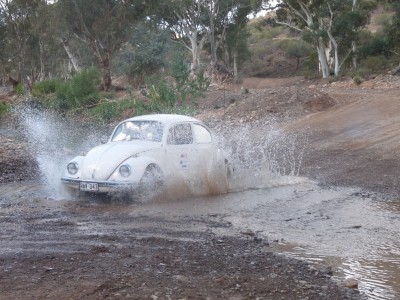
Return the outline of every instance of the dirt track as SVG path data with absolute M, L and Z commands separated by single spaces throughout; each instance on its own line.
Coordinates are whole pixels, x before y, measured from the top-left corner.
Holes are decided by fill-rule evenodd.
M 0 251 L 0 299 L 39 299 L 43 298 L 78 299 L 128 298 L 135 299 L 356 299 L 360 297 L 356 291 L 338 286 L 330 278 L 332 272 L 331 268 L 315 269 L 302 262 L 275 255 L 268 240 L 259 237 L 255 231 L 239 232 L 234 236 L 219 235 L 232 226 L 220 213 L 174 218 L 137 212 L 136 204 L 68 200 L 56 201 L 47 198 L 39 181 L 26 181 L 22 183 L 3 183 L 1 187 L 0 206 L 1 238 L 3 242 Z M 271 117 L 291 131 L 308 131 L 307 148 L 301 173 L 327 185 L 337 184 L 357 186 L 381 193 L 387 197 L 398 195 L 399 161 L 398 157 L 400 109 L 398 102 L 400 91 L 392 86 L 386 89 L 363 89 L 351 86 L 329 85 L 322 83 L 309 87 L 313 83 L 280 81 L 274 88 L 274 80 L 255 83 L 259 89 L 243 95 L 240 90 L 216 90 L 204 101 L 200 103 L 203 110 L 199 117 L 216 129 L 232 125 L 239 126 Z

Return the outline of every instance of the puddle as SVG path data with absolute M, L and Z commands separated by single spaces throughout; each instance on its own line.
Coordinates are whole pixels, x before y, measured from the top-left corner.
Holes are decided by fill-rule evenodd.
M 400 225 L 398 206 L 384 203 L 373 197 L 369 198 L 357 189 L 343 188 L 322 189 L 311 182 L 299 184 L 273 187 L 266 189 L 257 189 L 211 197 L 201 197 L 191 199 L 144 204 L 131 214 L 146 214 L 154 216 L 164 216 L 165 218 L 207 216 L 214 213 L 220 215 L 222 219 L 231 223 L 232 227 L 213 229 L 218 234 L 236 234 L 247 231 L 252 232 L 268 240 L 276 251 L 317 264 L 334 267 L 336 279 L 342 281 L 348 277 L 356 278 L 359 282 L 359 290 L 364 293 L 371 299 L 398 299 L 400 295 L 400 235 L 398 229 Z
M 149 202 L 134 204 L 88 201 L 43 199 L 41 192 L 45 187 L 41 183 L 0 185 L 1 220 L 6 220 L 10 213 L 20 215 L 30 214 L 38 219 L 41 214 L 54 224 L 54 218 L 58 216 L 65 222 L 72 222 L 72 235 L 114 235 L 117 231 L 123 236 L 135 227 L 145 235 L 151 229 L 157 235 L 167 232 L 202 232 L 211 231 L 216 234 L 242 236 L 244 232 L 252 232 L 258 236 L 268 240 L 275 251 L 319 265 L 330 266 L 335 270 L 334 277 L 341 281 L 348 276 L 359 280 L 359 290 L 371 299 L 398 299 L 400 295 L 400 221 L 397 201 L 384 202 L 362 193 L 358 189 L 344 188 L 322 189 L 311 181 L 288 185 L 275 186 L 267 189 L 254 189 L 215 196 L 174 199 L 159 198 Z M 12 249 L 12 245 L 28 245 L 25 240 L 14 241 L 5 238 L 1 253 Z M 26 224 L 13 224 L 17 234 L 26 235 Z M 7 227 L 1 235 L 8 236 Z M 65 230 L 65 240 L 71 239 Z M 39 247 L 33 242 L 31 247 Z M 36 225 L 41 225 L 39 218 Z

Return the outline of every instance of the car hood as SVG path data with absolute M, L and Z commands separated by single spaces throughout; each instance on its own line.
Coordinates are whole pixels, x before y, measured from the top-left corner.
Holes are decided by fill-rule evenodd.
M 139 141 L 123 141 L 121 142 L 112 142 L 98 146 L 90 150 L 83 159 L 82 174 L 81 173 L 82 179 L 91 180 L 107 180 L 119 165 L 127 159 L 137 154 L 147 151 L 160 148 L 162 144 L 153 142 Z

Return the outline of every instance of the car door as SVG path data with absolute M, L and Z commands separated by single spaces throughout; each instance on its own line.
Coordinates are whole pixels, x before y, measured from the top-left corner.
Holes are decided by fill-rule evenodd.
M 168 167 L 167 170 L 171 176 L 179 175 L 185 178 L 192 176 L 195 173 L 196 163 L 194 148 L 194 141 L 192 129 L 190 123 L 186 122 L 187 123 L 178 123 L 173 125 L 169 128 L 168 133 L 166 145 L 166 162 Z
M 193 134 L 194 134 L 196 158 L 199 169 L 202 172 L 206 172 L 210 171 L 213 166 L 212 165 L 216 160 L 216 149 L 212 139 L 212 136 L 210 132 L 206 127 L 199 123 L 192 123 L 193 130 Z

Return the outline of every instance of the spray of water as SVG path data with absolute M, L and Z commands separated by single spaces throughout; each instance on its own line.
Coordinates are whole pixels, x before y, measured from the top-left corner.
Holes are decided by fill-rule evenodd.
M 280 128 L 277 123 L 270 120 L 262 120 L 252 123 L 235 125 L 221 123 L 213 129 L 217 134 L 219 144 L 224 151 L 228 160 L 231 173 L 229 184 L 229 191 L 242 190 L 252 188 L 262 188 L 285 184 L 298 183 L 304 148 L 307 139 L 305 134 L 295 134 L 287 132 Z M 85 125 L 77 121 L 67 120 L 56 114 L 27 106 L 16 108 L 15 113 L 19 119 L 19 130 L 29 143 L 32 153 L 36 159 L 41 172 L 41 183 L 45 186 L 48 196 L 57 199 L 67 197 L 60 182 L 60 178 L 63 174 L 68 161 L 79 153 L 87 151 L 100 143 L 101 139 L 109 133 L 110 128 Z M 209 193 L 215 193 L 214 189 L 210 189 Z
M 68 121 L 57 114 L 28 106 L 21 106 L 16 108 L 14 112 L 19 118 L 19 131 L 29 143 L 31 152 L 36 159 L 40 170 L 40 181 L 45 187 L 48 196 L 57 199 L 64 198 L 66 194 L 60 182 L 60 178 L 63 174 L 68 161 L 77 154 L 86 151 L 100 142 L 102 134 L 98 128 L 94 131 L 93 126 L 83 125 L 76 121 Z
M 219 124 L 214 130 L 218 133 L 218 139 L 221 146 L 225 151 L 232 170 L 233 170 L 230 184 L 232 190 L 239 190 L 253 188 L 264 188 L 278 185 L 295 184 L 305 180 L 299 176 L 303 157 L 308 138 L 306 132 L 299 132 L 295 133 L 286 131 L 280 127 L 278 123 L 270 119 L 264 119 L 252 123 L 240 124 L 236 125 L 232 124 Z

